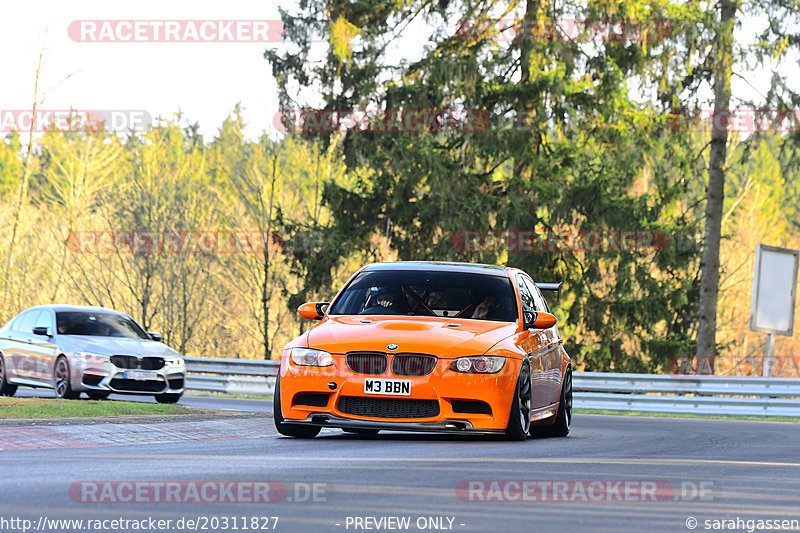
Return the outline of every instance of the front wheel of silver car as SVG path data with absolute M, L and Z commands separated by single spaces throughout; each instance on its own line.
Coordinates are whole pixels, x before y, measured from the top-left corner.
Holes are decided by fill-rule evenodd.
M 68 360 L 62 356 L 57 359 L 55 364 L 54 379 L 54 383 L 53 387 L 55 391 L 56 398 L 63 399 L 77 399 L 81 393 L 73 391 L 71 384 L 71 375 Z
M 164 394 L 160 394 L 155 396 L 156 402 L 164 404 L 174 404 L 178 402 L 182 397 L 182 393 L 166 393 Z
M 13 396 L 17 389 L 17 385 L 10 384 L 7 380 L 6 367 L 4 357 L 0 353 L 0 395 L 5 396 Z

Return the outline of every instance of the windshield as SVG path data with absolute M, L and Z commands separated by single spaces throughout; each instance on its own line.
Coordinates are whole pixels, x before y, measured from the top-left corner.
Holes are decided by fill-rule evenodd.
M 146 332 L 133 320 L 126 316 L 112 313 L 76 312 L 57 312 L 56 316 L 58 333 L 64 335 L 98 336 L 103 337 L 119 337 L 135 339 L 150 339 Z
M 480 319 L 507 322 L 517 321 L 517 305 L 510 279 L 503 277 L 476 273 L 412 271 L 402 270 L 362 271 L 333 304 L 330 310 L 330 315 L 383 315 L 432 316 Z

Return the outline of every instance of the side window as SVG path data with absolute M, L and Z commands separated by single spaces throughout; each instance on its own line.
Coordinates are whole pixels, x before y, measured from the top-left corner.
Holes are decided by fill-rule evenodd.
M 538 297 L 542 303 L 546 312 L 551 313 L 549 306 L 546 299 L 543 296 L 542 292 L 540 291 L 538 287 L 536 287 L 536 293 Z
M 526 285 L 527 284 L 531 293 L 532 293 L 536 308 L 536 311 L 545 312 L 550 313 L 549 308 L 539 289 L 531 279 L 525 276 Z
M 523 311 L 530 310 L 536 310 L 535 303 L 530 291 L 526 284 L 522 275 L 517 275 L 517 283 L 522 303 Z

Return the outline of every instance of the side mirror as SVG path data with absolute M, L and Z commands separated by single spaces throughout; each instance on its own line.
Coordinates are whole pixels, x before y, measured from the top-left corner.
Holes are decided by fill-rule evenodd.
M 298 307 L 298 314 L 303 318 L 309 320 L 320 320 L 324 315 L 324 311 L 323 307 L 329 305 L 329 302 L 307 302 Z
M 557 322 L 557 318 L 552 314 L 544 312 L 539 312 L 523 311 L 524 327 L 526 329 L 546 329 L 554 326 Z
M 44 336 L 51 337 L 53 336 L 52 333 L 51 329 L 48 327 L 40 326 L 38 327 L 34 327 L 32 330 L 33 334 L 40 336 Z
M 163 336 L 161 333 L 151 332 L 147 332 L 149 337 L 154 341 L 158 342 L 162 342 L 163 340 Z

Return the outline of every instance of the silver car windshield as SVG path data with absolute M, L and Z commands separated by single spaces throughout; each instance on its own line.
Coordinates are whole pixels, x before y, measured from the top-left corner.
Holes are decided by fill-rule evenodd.
M 136 339 L 150 339 L 147 333 L 134 321 L 127 316 L 110 313 L 97 313 L 85 312 L 65 311 L 56 313 L 57 330 L 60 335 L 96 336 L 103 337 L 118 337 Z

